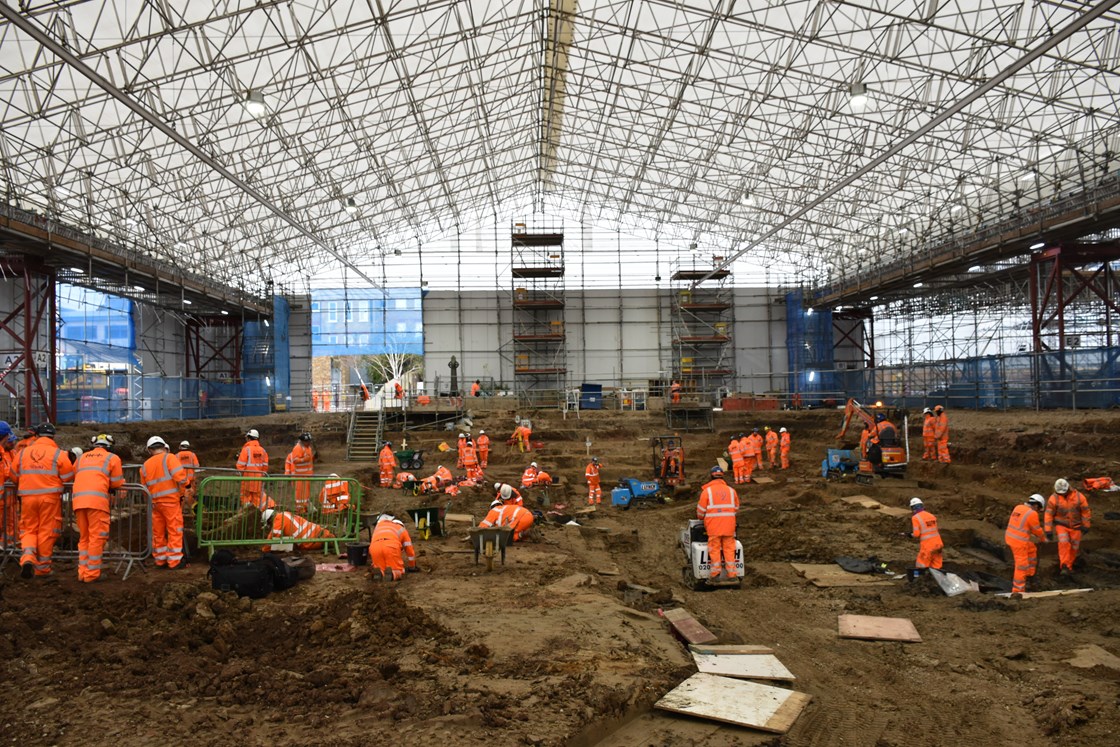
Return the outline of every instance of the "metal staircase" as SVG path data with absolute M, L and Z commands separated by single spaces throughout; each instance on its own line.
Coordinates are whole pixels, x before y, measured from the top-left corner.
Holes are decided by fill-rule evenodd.
M 385 413 L 383 409 L 375 411 L 353 410 L 351 416 L 347 438 L 347 461 L 376 461 L 379 450 L 383 440 L 385 425 Z

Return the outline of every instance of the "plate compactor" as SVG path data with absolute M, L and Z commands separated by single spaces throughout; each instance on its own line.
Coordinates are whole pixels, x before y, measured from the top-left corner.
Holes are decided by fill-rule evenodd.
M 711 579 L 711 563 L 708 548 L 708 539 L 703 520 L 690 519 L 687 528 L 682 529 L 680 535 L 680 544 L 687 563 L 682 569 L 682 581 L 686 588 L 697 590 L 724 588 L 740 588 L 745 569 L 742 544 L 735 539 L 735 556 L 734 563 L 737 577 L 729 579 L 725 568 L 717 579 Z

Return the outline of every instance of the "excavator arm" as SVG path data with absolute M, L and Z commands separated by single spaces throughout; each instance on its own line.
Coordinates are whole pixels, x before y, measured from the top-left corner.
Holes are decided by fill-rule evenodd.
M 873 416 L 863 405 L 853 398 L 847 401 L 845 409 L 845 413 L 842 427 L 836 438 L 839 440 L 845 436 L 853 418 L 857 417 L 870 427 L 874 427 L 875 421 Z

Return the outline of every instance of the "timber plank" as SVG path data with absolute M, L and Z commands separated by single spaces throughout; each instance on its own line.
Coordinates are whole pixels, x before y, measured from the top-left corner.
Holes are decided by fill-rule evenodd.
M 878 586 L 891 584 L 895 581 L 880 574 L 863 574 L 851 573 L 833 564 L 812 564 L 790 563 L 797 573 L 819 588 L 829 588 L 863 586 Z
M 676 608 L 664 611 L 663 615 L 673 629 L 688 643 L 702 644 L 715 642 L 719 639 L 709 630 L 698 622 L 691 614 L 682 608 Z
M 661 698 L 655 705 L 659 709 L 780 734 L 786 733 L 812 698 L 807 694 L 763 684 L 703 673 L 697 673 Z
M 792 681 L 797 678 L 773 654 L 707 654 L 692 652 L 693 657 L 700 672 L 742 679 Z

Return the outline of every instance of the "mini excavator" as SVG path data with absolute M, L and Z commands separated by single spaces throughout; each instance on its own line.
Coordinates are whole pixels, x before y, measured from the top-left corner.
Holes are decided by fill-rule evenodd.
M 864 423 L 870 435 L 864 454 L 862 447 L 858 450 L 829 449 L 827 457 L 822 464 L 822 473 L 827 477 L 835 477 L 849 471 L 853 463 L 858 464 L 856 471 L 856 482 L 869 483 L 875 475 L 900 477 L 904 475 L 908 461 L 907 413 L 901 409 L 883 410 L 881 404 L 866 407 L 854 398 L 847 401 L 842 428 L 836 438 L 841 441 L 848 431 L 853 419 L 857 418 Z M 903 422 L 901 436 L 894 421 L 899 419 Z

